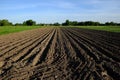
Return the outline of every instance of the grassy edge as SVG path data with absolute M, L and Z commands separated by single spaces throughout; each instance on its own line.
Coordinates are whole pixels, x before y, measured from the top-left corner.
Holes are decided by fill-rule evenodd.
M 44 28 L 41 26 L 2 26 L 4 27 L 0 27 L 0 35 L 6 35 L 7 34 L 19 32 L 29 30 L 40 28 Z
M 76 28 L 74 27 L 79 28 L 86 29 L 97 30 L 104 31 L 113 32 L 120 33 L 120 26 L 71 26 L 69 27 L 73 28 L 71 27 Z

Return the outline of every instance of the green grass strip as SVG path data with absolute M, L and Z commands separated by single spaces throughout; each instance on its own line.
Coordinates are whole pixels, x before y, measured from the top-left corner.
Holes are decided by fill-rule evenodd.
M 120 32 L 120 26 L 77 26 L 78 28 L 91 29 L 96 30 L 100 30 L 112 32 Z
M 0 35 L 12 33 L 23 31 L 28 30 L 39 28 L 42 28 L 39 26 L 0 26 Z

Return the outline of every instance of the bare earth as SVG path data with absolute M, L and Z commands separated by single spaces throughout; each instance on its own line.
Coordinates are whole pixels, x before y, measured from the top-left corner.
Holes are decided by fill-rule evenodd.
M 32 30 L 1 36 L 0 37 L 0 80 L 120 80 L 120 33 L 113 33 L 102 31 L 87 30 L 83 29 L 73 28 L 42 28 L 38 29 Z

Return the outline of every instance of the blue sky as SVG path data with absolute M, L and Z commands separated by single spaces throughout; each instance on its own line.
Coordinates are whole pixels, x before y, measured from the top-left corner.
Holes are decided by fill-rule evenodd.
M 63 22 L 67 19 L 68 19 L 72 21 L 90 21 L 88 20 L 103 22 L 103 23 L 109 21 L 120 22 L 120 0 L 0 0 L 0 19 L 7 19 L 12 22 L 15 23 L 21 23 L 26 20 L 31 19 L 35 20 L 38 23 L 46 23 Z

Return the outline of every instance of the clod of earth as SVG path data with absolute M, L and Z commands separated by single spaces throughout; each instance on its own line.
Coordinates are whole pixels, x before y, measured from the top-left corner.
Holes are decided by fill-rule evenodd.
M 0 61 L 0 68 L 4 66 L 3 65 L 6 63 L 4 61 Z

